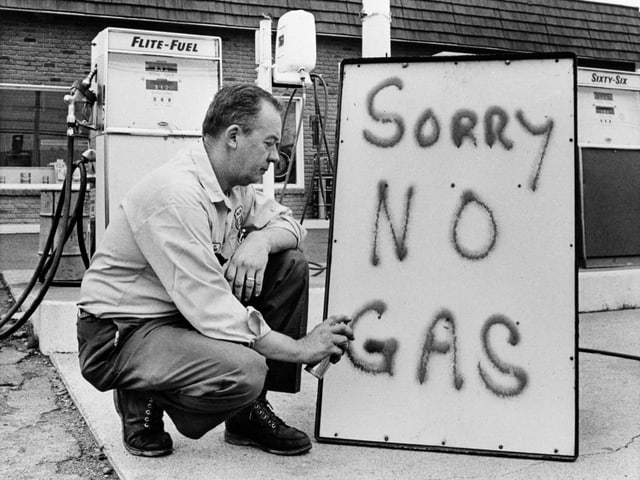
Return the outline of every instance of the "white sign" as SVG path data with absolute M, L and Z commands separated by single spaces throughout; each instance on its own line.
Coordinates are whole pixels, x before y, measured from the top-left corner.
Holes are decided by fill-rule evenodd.
M 633 72 L 629 72 L 609 70 L 598 70 L 586 68 L 580 68 L 578 71 L 578 85 L 582 86 L 601 87 L 612 89 L 623 89 L 636 90 L 640 89 L 640 74 Z
M 110 28 L 109 33 L 109 48 L 114 51 L 119 51 L 140 54 L 163 55 L 210 58 L 220 57 L 220 39 L 217 37 L 148 31 Z
M 352 314 L 356 340 L 350 344 L 346 358 L 329 370 L 320 386 L 316 432 L 319 441 L 494 453 L 517 456 L 576 458 L 577 415 L 575 176 L 575 59 L 563 55 L 556 57 L 467 57 L 419 59 L 356 60 L 343 62 L 337 163 L 326 314 Z

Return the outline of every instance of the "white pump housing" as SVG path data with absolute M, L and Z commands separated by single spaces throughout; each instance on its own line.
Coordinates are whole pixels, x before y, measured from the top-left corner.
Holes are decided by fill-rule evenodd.
M 108 27 L 102 31 L 92 40 L 91 63 L 97 67 L 94 86 L 98 99 L 95 105 L 96 130 L 92 131 L 92 143 L 97 151 L 96 172 L 96 239 L 99 244 L 111 216 L 129 189 L 142 177 L 202 136 L 201 125 L 209 103 L 221 85 L 221 39 L 217 37 Z
M 295 10 L 285 13 L 279 20 L 277 26 L 275 64 L 273 71 L 273 83 L 279 84 L 300 86 L 303 82 L 309 86 L 310 82 L 309 74 L 315 69 L 316 59 L 316 37 L 314 14 L 302 10 Z

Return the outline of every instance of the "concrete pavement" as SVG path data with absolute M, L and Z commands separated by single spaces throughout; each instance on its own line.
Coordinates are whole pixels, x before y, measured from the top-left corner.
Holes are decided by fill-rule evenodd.
M 0 341 L 0 460 L 0 478 L 10 480 L 84 480 L 115 477 L 105 455 L 96 444 L 95 440 L 78 411 L 65 386 L 47 357 L 38 353 L 26 331 L 22 330 L 9 339 Z
M 73 308 L 78 292 L 75 288 L 52 289 L 40 311 L 40 343 L 46 347 L 70 394 L 117 473 L 122 480 L 207 479 L 350 479 L 441 479 L 574 480 L 596 480 L 640 479 L 640 362 L 606 356 L 582 353 L 579 358 L 579 457 L 575 463 L 494 457 L 315 443 L 312 452 L 300 457 L 277 457 L 255 449 L 227 445 L 223 439 L 223 426 L 217 428 L 198 441 L 189 440 L 177 433 L 169 420 L 167 426 L 174 439 L 175 451 L 172 456 L 156 459 L 144 459 L 128 455 L 122 446 L 119 420 L 113 408 L 111 394 L 98 392 L 81 378 L 73 350 L 75 343 Z M 580 314 L 580 347 L 640 356 L 640 308 L 605 312 Z M 276 410 L 287 422 L 313 434 L 317 381 L 311 376 L 304 373 L 301 394 L 294 396 L 272 393 L 269 398 Z M 310 327 L 321 321 L 325 279 L 321 276 L 312 279 L 309 319 Z M 7 272 L 11 283 L 24 282 L 24 274 Z M 56 328 L 46 330 L 54 319 Z
M 575 463 L 490 457 L 314 443 L 314 447 L 309 454 L 301 457 L 278 457 L 250 448 L 231 446 L 224 442 L 222 425 L 196 442 L 182 437 L 168 420 L 168 429 L 175 441 L 174 455 L 158 459 L 142 459 L 128 455 L 122 446 L 120 435 L 120 424 L 112 405 L 111 394 L 98 392 L 81 378 L 74 353 L 55 353 L 50 355 L 72 397 L 120 478 L 124 480 L 229 479 L 345 479 L 488 479 L 528 480 L 539 479 L 611 480 L 640 478 L 640 363 L 636 361 L 584 353 L 580 355 L 579 393 L 580 397 L 579 432 L 579 458 Z M 614 351 L 638 356 L 640 341 L 640 310 L 580 314 L 580 347 Z M 270 399 L 275 409 L 288 422 L 312 433 L 314 424 L 317 381 L 306 373 L 303 378 L 302 391 L 299 395 L 271 394 Z M 310 327 L 321 320 L 323 288 L 312 288 L 310 307 Z

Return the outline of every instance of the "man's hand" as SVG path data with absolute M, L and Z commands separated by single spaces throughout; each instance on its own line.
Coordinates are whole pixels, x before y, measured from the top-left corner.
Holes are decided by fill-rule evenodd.
M 332 363 L 336 363 L 342 357 L 348 346 L 348 342 L 354 339 L 353 331 L 350 325 L 351 317 L 344 315 L 336 315 L 330 317 L 318 325 L 310 332 L 306 336 L 299 340 L 303 348 L 302 359 L 301 363 L 313 364 L 318 362 L 325 358 L 330 356 Z
M 354 339 L 353 330 L 349 324 L 351 317 L 344 315 L 336 315 L 329 318 L 317 326 L 303 338 L 297 340 L 272 330 L 254 343 L 254 349 L 267 358 L 301 364 L 311 364 L 316 363 L 329 356 L 335 361 L 339 360 L 348 347 L 348 342 Z
M 254 296 L 259 296 L 262 290 L 264 274 L 268 260 L 270 250 L 270 246 L 266 239 L 253 233 L 241 243 L 225 266 L 224 274 L 232 289 L 234 295 L 240 300 L 248 301 Z

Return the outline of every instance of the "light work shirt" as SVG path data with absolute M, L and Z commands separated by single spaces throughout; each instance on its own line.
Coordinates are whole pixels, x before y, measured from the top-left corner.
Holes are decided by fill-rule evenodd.
M 290 231 L 300 245 L 307 233 L 293 217 L 291 210 L 279 204 L 251 186 L 233 188 L 228 196 L 222 191 L 204 148 L 201 139 L 193 147 L 181 152 L 172 160 L 150 173 L 129 191 L 112 217 L 82 282 L 79 308 L 99 318 L 142 320 L 181 313 L 200 333 L 213 338 L 251 344 L 271 331 L 261 314 L 250 307 L 245 307 L 233 294 L 217 255 L 225 261 L 231 257 L 242 240 L 243 230 L 280 228 Z

